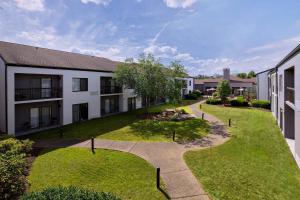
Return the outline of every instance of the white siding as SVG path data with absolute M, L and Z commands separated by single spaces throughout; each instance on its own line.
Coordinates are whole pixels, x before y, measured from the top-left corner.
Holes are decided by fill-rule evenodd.
M 6 130 L 6 107 L 5 90 L 5 65 L 4 61 L 0 58 L 0 131 L 5 132 Z
M 257 75 L 256 80 L 257 78 L 257 99 L 260 100 L 269 100 L 268 91 L 269 87 L 268 89 L 268 75 L 269 71 L 267 71 L 262 73 L 261 73 Z
M 295 77 L 295 150 L 292 150 L 298 163 L 299 167 L 300 167 L 300 116 L 300 67 L 300 54 L 298 53 L 297 55 L 292 58 L 284 64 L 278 68 L 278 80 L 280 75 L 282 75 L 282 81 L 283 87 L 282 91 L 278 93 L 278 109 L 282 108 L 283 110 L 284 108 L 284 103 L 285 105 L 284 98 L 284 87 L 285 89 L 284 80 L 284 70 L 285 70 L 291 67 L 294 67 Z M 278 83 L 278 90 L 280 89 L 279 86 L 279 80 Z M 280 118 L 278 118 L 279 122 Z M 283 121 L 284 123 L 284 119 L 283 117 Z M 283 129 L 284 131 L 284 126 Z
M 8 98 L 8 127 L 9 133 L 14 134 L 15 130 L 15 110 L 14 89 L 15 91 L 14 81 L 15 73 L 40 74 L 59 75 L 62 77 L 63 91 L 63 118 L 62 123 L 64 125 L 72 123 L 72 105 L 82 103 L 88 103 L 89 115 L 89 119 L 97 118 L 101 116 L 100 101 L 100 77 L 112 77 L 114 73 L 96 72 L 88 71 L 70 70 L 52 69 L 40 68 L 18 67 L 14 67 L 10 66 L 7 70 L 8 70 Z M 72 78 L 88 78 L 88 91 L 76 92 L 72 92 Z M 136 95 L 126 89 L 123 94 L 126 98 L 126 102 L 123 101 L 123 107 L 121 111 L 127 111 L 127 98 L 131 97 Z

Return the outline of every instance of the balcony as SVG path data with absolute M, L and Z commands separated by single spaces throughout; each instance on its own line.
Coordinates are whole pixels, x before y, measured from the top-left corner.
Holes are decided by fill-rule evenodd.
M 122 93 L 122 87 L 118 86 L 101 86 L 101 94 L 113 94 Z
M 288 101 L 293 104 L 295 103 L 295 89 L 291 87 L 286 87 L 286 91 L 285 89 L 286 95 L 286 101 Z
M 61 98 L 62 96 L 62 92 L 61 88 L 17 88 L 19 89 L 15 89 L 15 101 L 22 101 L 33 100 L 44 99 L 57 98 Z

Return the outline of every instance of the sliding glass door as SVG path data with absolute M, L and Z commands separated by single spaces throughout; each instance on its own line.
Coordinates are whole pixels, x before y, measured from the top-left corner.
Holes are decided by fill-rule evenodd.
M 50 106 L 43 106 L 45 107 L 41 107 L 31 108 L 30 111 L 30 126 L 33 130 L 33 128 L 46 127 L 52 124 L 51 123 L 52 107 Z
M 73 122 L 77 122 L 81 121 L 88 120 L 88 103 L 85 103 L 81 104 L 74 104 L 73 107 Z

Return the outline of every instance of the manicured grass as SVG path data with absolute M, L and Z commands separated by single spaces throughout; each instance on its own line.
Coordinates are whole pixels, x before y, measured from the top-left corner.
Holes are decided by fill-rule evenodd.
M 213 199 L 231 200 L 240 199 L 255 200 L 259 199 L 280 200 L 296 200 L 300 199 L 300 170 L 298 169 L 274 119 L 270 112 L 252 109 L 228 108 L 221 106 L 203 105 L 202 108 L 205 112 L 212 114 L 227 123 L 230 117 L 233 123 L 233 127 L 229 128 L 232 138 L 224 144 L 215 148 L 198 151 L 190 151 L 185 154 L 185 159 L 188 165 L 195 175 L 204 186 L 207 191 Z
M 89 149 L 81 148 L 63 148 L 59 149 L 49 149 L 42 152 L 42 155 L 38 156 L 34 162 L 29 177 L 30 187 L 29 191 L 36 191 L 41 190 L 46 187 L 59 185 L 66 186 L 72 185 L 96 191 L 110 192 L 125 200 L 126 199 L 138 200 L 143 199 L 165 199 L 164 195 L 156 188 L 156 170 L 148 163 L 146 161 L 131 154 L 116 151 L 106 150 L 101 150 L 97 149 L 95 154 L 92 154 Z
M 173 130 L 176 130 L 176 139 L 180 141 L 189 141 L 196 138 L 200 138 L 207 134 L 209 130 L 209 126 L 203 120 L 197 119 L 189 120 L 181 122 L 145 120 L 138 119 L 137 115 L 143 113 L 142 109 L 134 111 L 120 114 L 112 116 L 95 119 L 80 123 L 64 126 L 63 131 L 64 138 L 81 139 L 89 139 L 93 137 L 105 139 L 119 140 L 134 141 L 172 141 Z M 166 104 L 150 107 L 149 112 L 160 112 L 168 108 L 180 107 L 188 111 L 190 107 L 186 106 L 196 101 L 182 101 L 184 102 L 178 105 Z M 59 128 L 47 131 L 41 132 L 29 136 L 32 140 L 42 139 L 59 138 Z
M 120 129 L 115 130 L 98 137 L 101 138 L 116 140 L 139 141 L 151 140 L 149 141 L 164 141 L 168 142 L 172 141 L 173 130 L 176 130 L 176 140 L 182 142 L 191 141 L 195 139 L 200 138 L 207 134 L 209 132 L 209 128 L 208 124 L 204 121 L 200 119 L 193 119 L 180 122 L 166 121 L 144 120 L 139 120 L 135 122 Z

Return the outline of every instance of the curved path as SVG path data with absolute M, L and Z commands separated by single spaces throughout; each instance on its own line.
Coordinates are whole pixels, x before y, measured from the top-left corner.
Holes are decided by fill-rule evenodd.
M 203 138 L 187 144 L 179 144 L 174 142 L 170 143 L 164 142 L 140 142 L 118 141 L 99 139 L 95 139 L 95 148 L 99 148 L 115 150 L 131 153 L 136 155 L 146 160 L 156 167 L 160 167 L 161 171 L 161 176 L 167 188 L 167 192 L 171 199 L 186 200 L 208 200 L 209 198 L 203 189 L 201 185 L 194 176 L 187 166 L 183 158 L 184 153 L 189 150 L 206 148 L 216 146 L 222 144 L 228 139 L 226 136 L 226 132 L 223 125 L 214 117 L 205 113 L 205 119 L 209 121 L 212 127 L 212 132 Z M 40 141 L 34 145 L 37 147 L 63 147 L 67 146 L 84 147 L 90 148 L 91 144 L 89 140 L 83 142 L 71 140 L 51 140 Z M 197 117 L 201 117 L 202 113 L 199 109 L 199 104 L 203 102 L 199 102 L 189 106 Z

